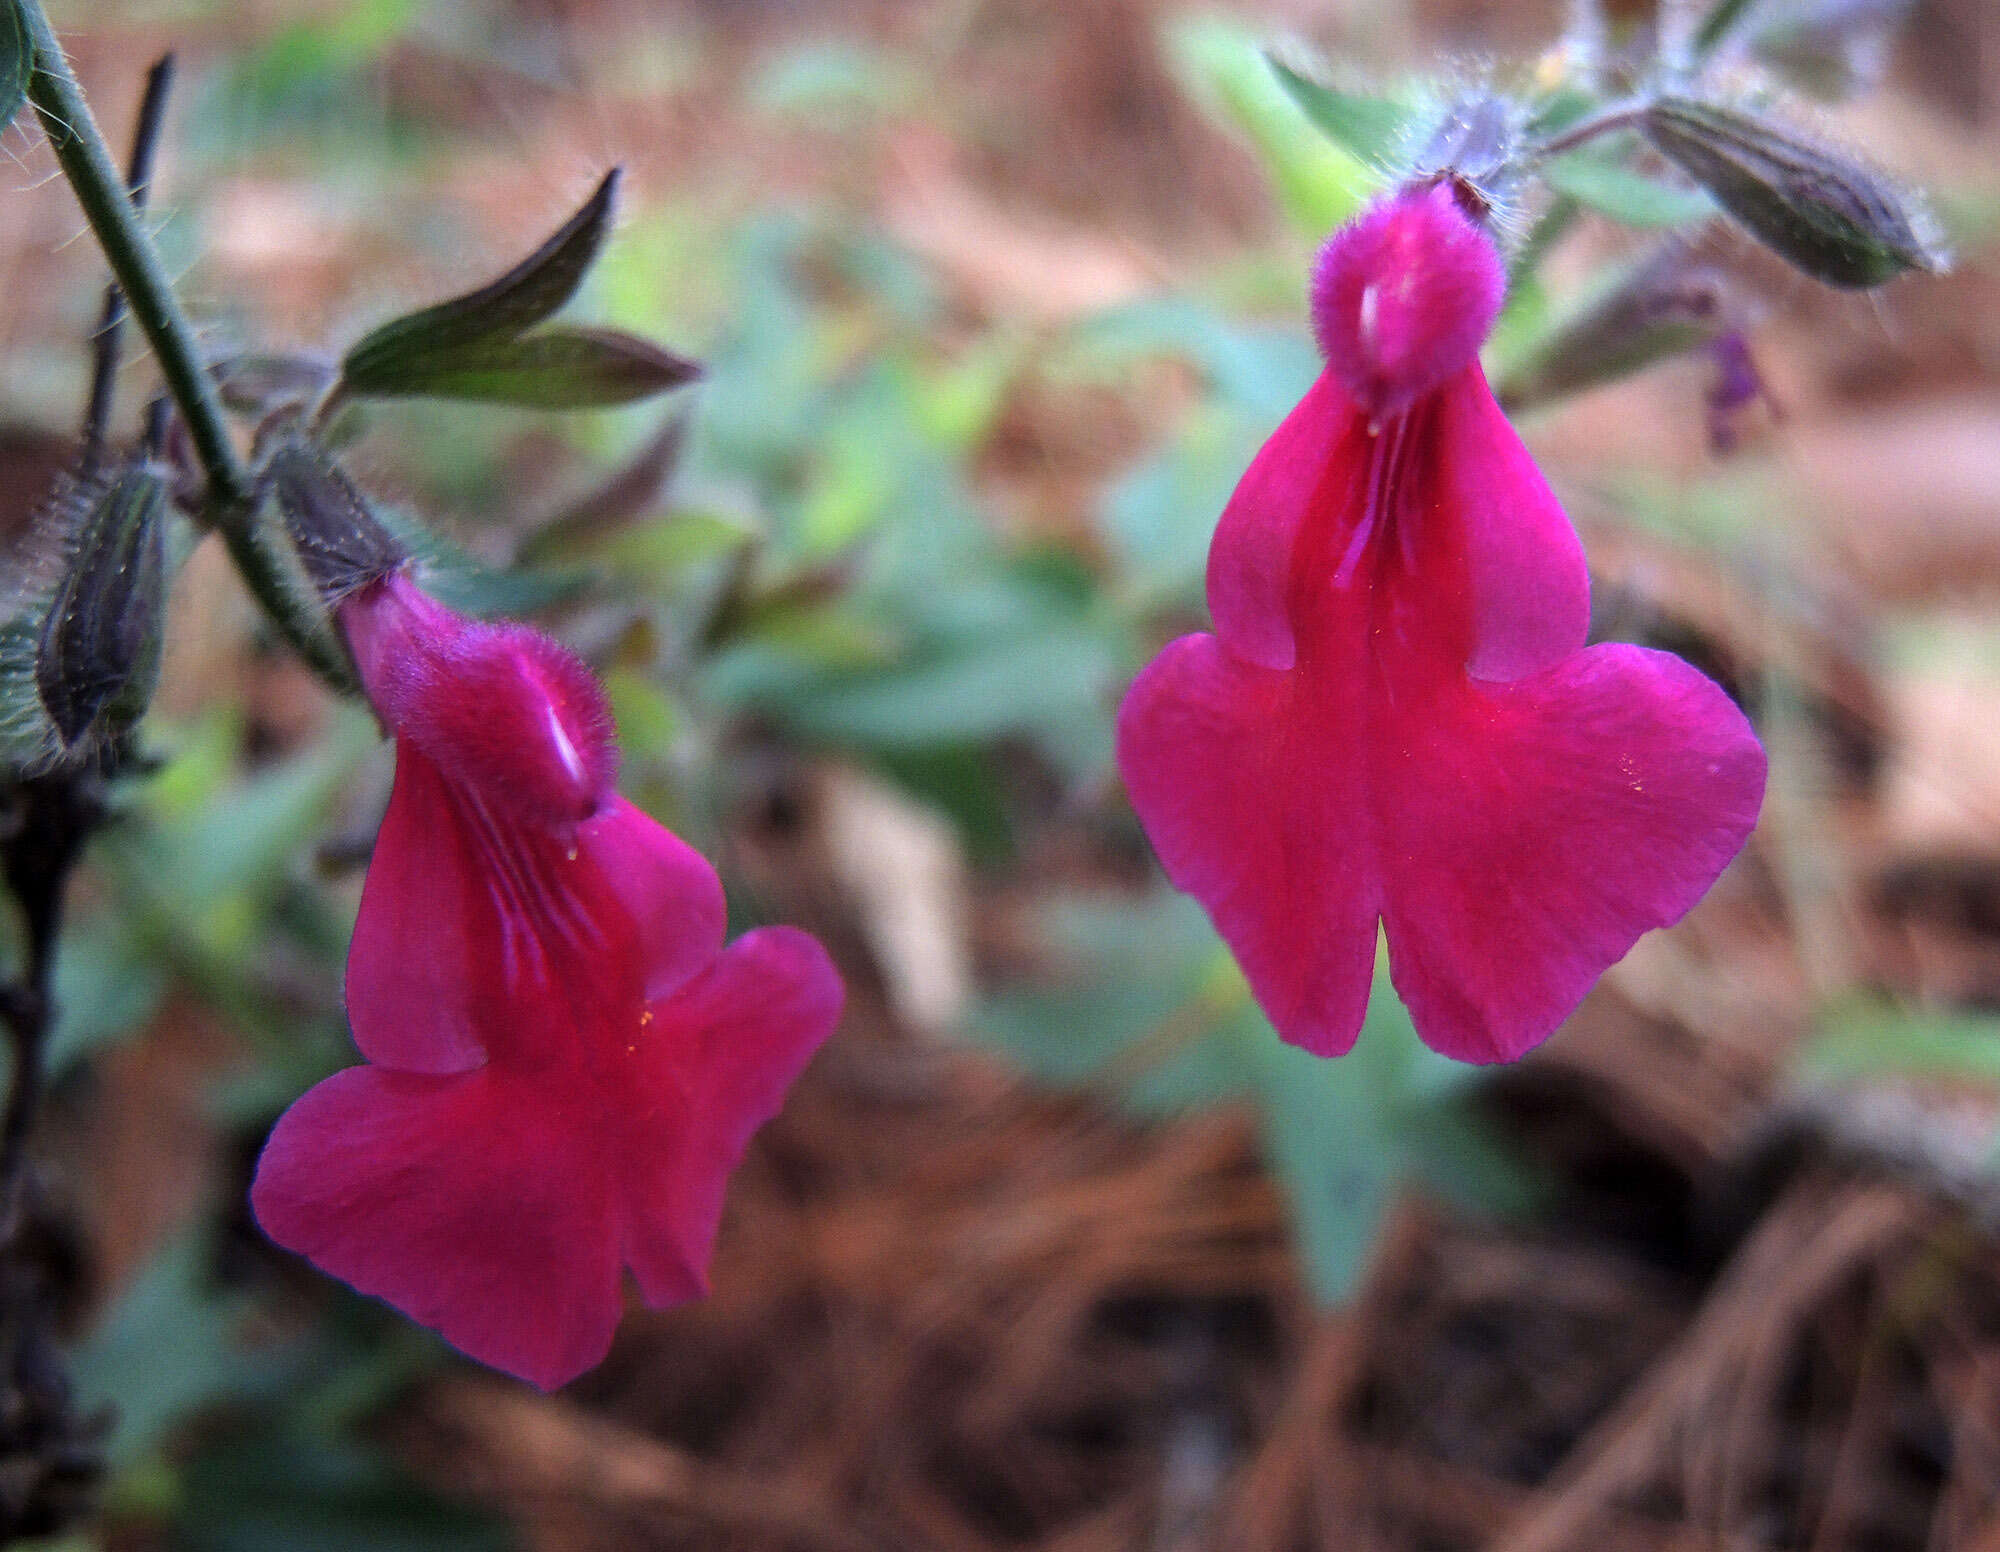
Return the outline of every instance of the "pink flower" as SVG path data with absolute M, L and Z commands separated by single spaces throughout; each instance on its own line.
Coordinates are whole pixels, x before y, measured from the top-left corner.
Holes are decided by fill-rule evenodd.
M 582 664 L 530 629 L 465 621 L 394 573 L 345 600 L 338 612 L 370 699 L 398 742 L 396 779 L 365 886 L 347 967 L 347 1009 L 364 1064 L 320 1082 L 281 1117 L 260 1159 L 251 1199 L 265 1233 L 361 1291 L 384 1299 L 480 1361 L 553 1389 L 602 1360 L 622 1311 L 621 1267 L 656 1308 L 702 1296 L 728 1172 L 839 1016 L 843 987 L 819 943 L 795 929 L 760 928 L 723 949 L 724 901 L 716 873 L 697 853 L 615 793 L 612 725 L 600 690 Z
M 1443 182 L 1390 197 L 1329 240 L 1313 274 L 1312 315 L 1327 369 L 1252 462 L 1218 524 L 1206 581 L 1215 632 L 1172 641 L 1135 681 L 1118 717 L 1119 762 L 1133 802 L 1172 882 L 1203 902 L 1281 1036 L 1320 1055 L 1344 1053 L 1362 1027 L 1381 920 L 1395 984 L 1427 1044 L 1468 1062 L 1511 1060 L 1546 1038 L 1644 931 L 1676 921 L 1701 897 L 1747 838 L 1761 803 L 1766 761 L 1746 719 L 1716 686 L 1673 656 L 1626 645 L 1586 646 L 1589 578 L 1575 533 L 1492 397 L 1476 357 L 1503 297 L 1498 255 Z

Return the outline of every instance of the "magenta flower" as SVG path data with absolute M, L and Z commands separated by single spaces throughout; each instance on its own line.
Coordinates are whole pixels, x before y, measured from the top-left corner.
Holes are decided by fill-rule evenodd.
M 365 1293 L 381 1297 L 478 1360 L 552 1389 L 602 1360 L 622 1311 L 621 1267 L 656 1308 L 702 1296 L 728 1172 L 839 1016 L 843 987 L 819 943 L 792 928 L 760 928 L 723 949 L 724 901 L 716 874 L 700 855 L 615 793 L 612 724 L 588 670 L 549 640 L 523 627 L 470 623 L 394 573 L 345 600 L 338 613 L 369 697 L 398 742 L 395 782 L 363 893 L 346 972 L 349 1021 L 366 1064 L 342 1071 L 312 1088 L 278 1121 L 259 1163 L 251 1200 L 265 1233 Z
M 1311 313 L 1327 369 L 1256 457 L 1223 513 L 1210 551 L 1206 588 L 1216 631 L 1172 641 L 1134 682 L 1118 717 L 1118 759 L 1134 805 L 1173 883 L 1203 902 L 1280 1035 L 1320 1055 L 1344 1053 L 1362 1027 L 1381 921 L 1395 984 L 1426 1043 L 1475 1063 L 1513 1059 L 1549 1035 L 1642 932 L 1677 920 L 1700 898 L 1747 838 L 1761 803 L 1766 761 L 1745 717 L 1715 685 L 1673 656 L 1626 645 L 1586 646 L 1589 578 L 1575 533 L 1492 397 L 1476 357 L 1504 291 L 1498 256 L 1444 181 L 1388 198 L 1329 240 L 1314 270 Z

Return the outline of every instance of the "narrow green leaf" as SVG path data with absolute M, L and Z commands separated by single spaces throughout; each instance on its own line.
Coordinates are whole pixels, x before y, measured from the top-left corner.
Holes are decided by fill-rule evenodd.
M 211 1445 L 193 1458 L 185 1472 L 184 1500 L 176 1524 L 176 1541 L 191 1552 L 339 1552 L 360 1547 L 375 1552 L 504 1552 L 519 1545 L 519 1536 L 502 1522 L 435 1498 L 374 1451 L 340 1440 L 260 1428 Z
M 182 1232 L 158 1252 L 74 1356 L 73 1369 L 79 1393 L 87 1404 L 113 1403 L 118 1419 L 108 1445 L 113 1465 L 129 1465 L 148 1455 L 177 1423 L 197 1410 L 252 1390 L 265 1369 L 237 1341 L 248 1302 L 242 1295 L 215 1288 L 207 1275 L 203 1241 L 192 1232 Z
M 1745 18 L 1756 9 L 1756 0 L 1716 0 L 1694 31 L 1692 51 L 1697 59 L 1705 57 L 1725 42 Z
M 1392 158 L 1402 142 L 1410 117 L 1404 106 L 1391 100 L 1339 91 L 1306 76 L 1267 52 L 1266 56 L 1281 85 L 1311 121 L 1337 145 L 1362 162 L 1379 166 Z
M 479 343 L 511 339 L 549 318 L 574 295 L 608 233 L 620 172 L 613 167 L 586 203 L 531 256 L 496 280 L 473 291 L 381 325 L 350 349 L 342 364 L 343 379 L 352 392 L 377 394 L 414 391 L 394 386 L 406 373 L 421 372 L 426 362 Z
M 1634 170 L 1617 157 L 1581 150 L 1550 160 L 1539 170 L 1552 189 L 1599 213 L 1630 226 L 1642 228 L 1670 228 L 1692 223 L 1713 214 L 1716 206 L 1705 192 L 1667 183 Z
M 1355 212 L 1380 177 L 1380 171 L 1313 129 L 1311 119 L 1268 69 L 1254 32 L 1237 22 L 1201 16 L 1176 22 L 1169 33 L 1174 61 L 1200 99 L 1216 106 L 1225 122 L 1248 137 L 1264 161 L 1282 206 L 1301 229 L 1316 236 L 1335 228 Z
M 31 64 L 31 49 L 25 28 L 12 0 L 0 0 L 0 132 L 5 130 L 23 103 Z
M 382 374 L 357 373 L 350 362 L 345 385 L 354 394 L 375 397 L 423 397 L 504 404 L 539 409 L 578 409 L 630 403 L 683 385 L 700 376 L 700 365 L 622 331 L 591 328 L 552 327 L 522 336 L 486 338 L 449 350 L 397 360 Z

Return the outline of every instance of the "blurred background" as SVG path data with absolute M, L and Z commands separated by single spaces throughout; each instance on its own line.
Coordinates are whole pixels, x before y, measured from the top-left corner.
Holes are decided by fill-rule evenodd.
M 1980 0 L 1763 0 L 1759 61 L 1790 84 L 1790 113 L 1927 188 L 1958 263 L 1866 295 L 1820 288 L 1687 203 L 1686 187 L 1565 187 L 1575 214 L 1527 263 L 1487 362 L 1592 553 L 1598 634 L 1671 647 L 1719 678 L 1750 710 L 1772 754 L 1771 794 L 1751 846 L 1686 923 L 1644 939 L 1548 1045 L 1514 1068 L 1479 1073 L 1425 1053 L 1383 981 L 1357 1052 L 1327 1064 L 1277 1043 L 1197 908 L 1166 890 L 1116 781 L 1109 738 L 1117 696 L 1161 641 L 1201 624 L 1205 545 L 1236 476 L 1316 371 L 1302 299 L 1312 249 L 1381 179 L 1314 128 L 1261 55 L 1272 44 L 1352 85 L 1555 69 L 1587 30 L 1562 4 L 1355 0 L 1188 9 L 1175 0 L 263 0 L 98 0 L 53 8 L 108 137 L 124 142 L 147 65 L 169 47 L 182 61 L 152 200 L 161 243 L 211 347 L 341 350 L 377 322 L 500 273 L 561 222 L 613 162 L 626 168 L 621 220 L 574 310 L 704 359 L 706 381 L 660 406 L 569 416 L 418 402 L 375 413 L 346 457 L 373 492 L 423 523 L 433 586 L 459 608 L 534 617 L 603 673 L 621 726 L 625 790 L 718 862 L 740 927 L 796 921 L 829 943 L 851 984 L 847 1019 L 734 1178 L 709 1301 L 627 1318 L 608 1363 L 552 1398 L 491 1374 L 261 1240 L 244 1207 L 249 1168 L 277 1111 L 352 1055 L 339 1008 L 340 962 L 392 762 L 364 708 L 336 701 L 275 642 L 212 543 L 180 572 L 149 753 L 79 877 L 58 968 L 57 1082 L 38 1140 L 53 1266 L 84 1400 L 110 1405 L 101 1506 L 44 1545 L 84 1549 L 989 1549 L 2000 1552 L 2000 271 L 2000 11 Z M 72 447 L 104 271 L 46 148 L 24 119 L 0 143 L 0 520 L 16 540 Z M 1576 318 L 1645 262 L 1694 297 L 1676 353 L 1620 378 Z M 1595 24 L 1614 40 L 1653 25 L 1646 0 L 1618 0 Z M 0 1462 L 0 1496 L 41 1490 L 32 1449 Z M 142 357 L 123 376 L 128 431 L 154 371 Z

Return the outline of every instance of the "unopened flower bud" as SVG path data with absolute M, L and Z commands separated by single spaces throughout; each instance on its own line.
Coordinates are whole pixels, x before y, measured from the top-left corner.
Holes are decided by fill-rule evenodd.
M 1744 227 L 1793 266 L 1828 284 L 1849 288 L 1875 287 L 1908 270 L 1936 271 L 1944 266 L 1944 256 L 1923 234 L 1924 214 L 1887 179 L 1856 161 L 1766 119 L 1690 99 L 1665 97 L 1648 106 L 1639 122 L 1653 147 L 1699 184 Z
M 135 460 L 106 483 L 76 491 L 76 527 L 65 546 L 66 560 L 36 640 L 34 678 L 40 701 L 65 750 L 120 735 L 134 724 L 149 702 L 158 677 L 166 577 L 164 539 L 167 488 L 163 472 L 145 460 Z
M 1724 273 L 1692 258 L 1688 243 L 1675 237 L 1613 278 L 1573 313 L 1542 334 L 1532 348 L 1512 361 L 1494 385 L 1501 402 L 1511 412 L 1518 412 L 1620 378 L 1663 359 L 1697 349 L 1728 326 L 1734 309 Z
M 378 521 L 360 490 L 322 451 L 306 443 L 289 443 L 276 449 L 265 462 L 263 475 L 305 573 L 329 608 L 400 567 L 409 558 L 405 547 Z

